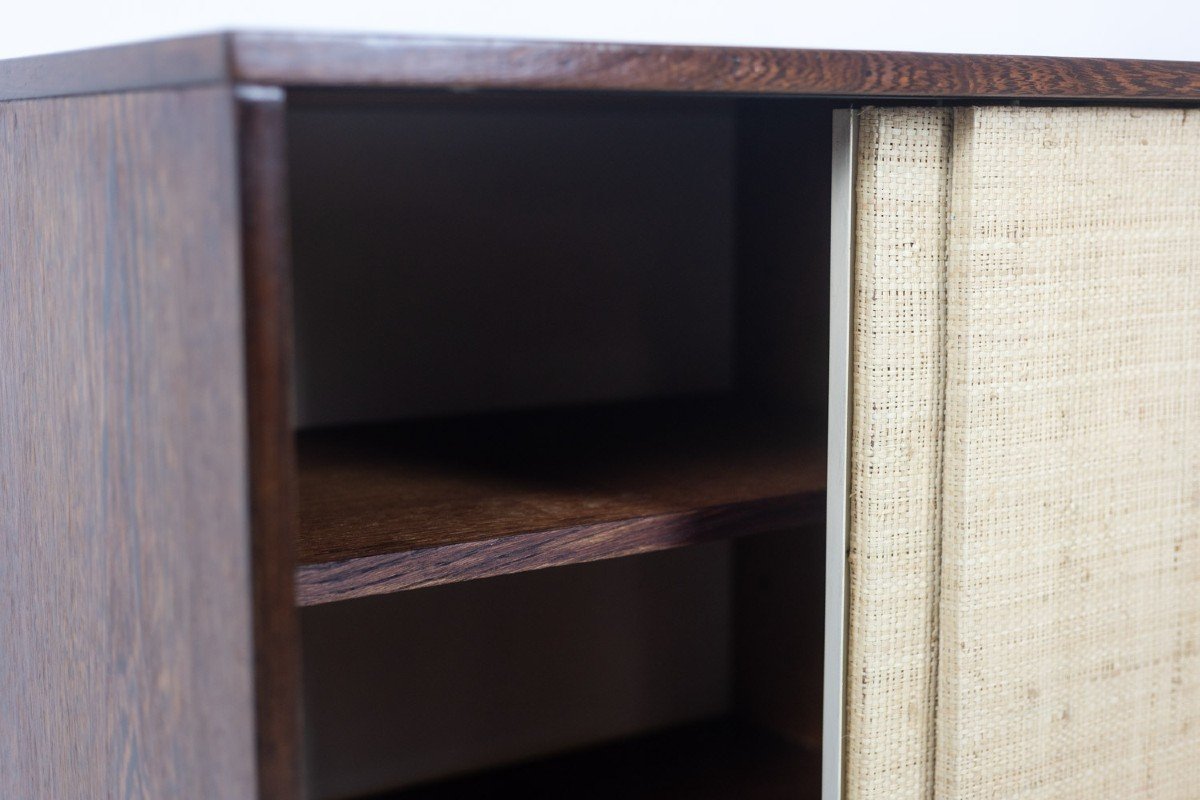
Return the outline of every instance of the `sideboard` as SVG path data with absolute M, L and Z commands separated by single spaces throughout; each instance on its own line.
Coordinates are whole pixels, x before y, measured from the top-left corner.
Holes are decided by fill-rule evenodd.
M 487 797 L 507 791 L 537 797 L 1191 797 L 1200 780 L 1200 98 L 1200 65 L 1179 62 L 232 32 L 0 62 L 0 797 L 17 798 Z

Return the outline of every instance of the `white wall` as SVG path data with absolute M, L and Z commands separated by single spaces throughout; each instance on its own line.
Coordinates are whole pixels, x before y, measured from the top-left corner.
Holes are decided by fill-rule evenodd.
M 1087 2 L 1044 0 L 1007 0 L 1003 2 L 939 0 L 917 4 L 882 0 L 653 0 L 391 0 L 194 0 L 185 3 L 160 0 L 52 0 L 32 3 L 9 0 L 0 15 L 0 58 L 193 32 L 232 28 L 283 28 L 623 41 L 1145 58 L 1200 60 L 1200 4 L 1194 0 L 1094 0 Z

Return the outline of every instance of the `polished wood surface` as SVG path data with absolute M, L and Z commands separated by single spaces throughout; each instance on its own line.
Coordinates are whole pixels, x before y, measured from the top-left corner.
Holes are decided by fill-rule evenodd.
M 540 799 L 608 800 L 612 798 L 651 800 L 682 798 L 689 800 L 727 800 L 734 797 L 749 800 L 806 800 L 820 795 L 820 750 L 797 747 L 765 731 L 730 719 L 705 721 L 549 759 L 378 797 L 374 800 L 448 800 L 452 798 L 514 797 Z
M 347 85 L 505 89 L 668 91 L 824 96 L 1025 98 L 1200 99 L 1200 63 L 1181 62 L 888 52 L 419 38 L 398 36 L 315 35 L 247 32 L 234 34 L 232 52 L 235 74 L 239 79 L 296 86 Z
M 308 432 L 300 435 L 300 528 L 297 596 L 302 605 L 642 552 L 797 525 L 819 515 L 825 479 L 825 457 L 822 437 L 734 414 L 722 405 L 700 402 L 633 405 L 570 411 L 523 412 L 466 419 Z
M 228 47 L 228 36 L 221 34 L 207 34 L 11 59 L 0 60 L 0 100 L 58 97 L 146 89 L 180 88 L 230 82 Z
M 0 62 L 0 99 L 104 92 L 126 89 L 228 82 L 287 86 L 370 86 L 404 88 L 521 89 L 728 93 L 842 97 L 940 98 L 1036 98 L 1147 101 L 1196 101 L 1200 96 L 1200 65 L 1193 62 L 885 52 L 434 38 L 396 35 L 327 34 L 243 31 L 129 45 Z
M 247 407 L 249 420 L 251 546 L 253 575 L 256 721 L 259 798 L 272 800 L 301 797 L 301 753 L 299 623 L 294 601 L 296 514 L 295 457 L 290 396 L 291 335 L 285 109 L 283 91 L 272 87 L 242 88 L 236 95 L 239 146 L 246 346 Z
M 256 796 L 253 633 L 238 204 L 234 106 L 227 88 L 208 88 L 0 104 L 0 325 L 0 758 L 0 798 L 248 798 Z

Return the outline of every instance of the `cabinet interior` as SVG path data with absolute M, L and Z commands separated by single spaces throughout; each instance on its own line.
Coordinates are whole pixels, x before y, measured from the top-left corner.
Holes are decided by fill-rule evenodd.
M 483 797 L 505 789 L 535 796 L 737 797 L 818 795 L 821 694 L 831 108 L 824 100 L 656 95 L 295 91 L 288 96 L 288 162 L 293 261 L 294 393 L 299 501 L 298 546 L 308 786 L 311 797 Z

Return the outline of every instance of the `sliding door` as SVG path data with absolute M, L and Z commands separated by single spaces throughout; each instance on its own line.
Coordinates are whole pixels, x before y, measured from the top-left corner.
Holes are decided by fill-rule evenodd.
M 845 796 L 851 798 L 1194 798 L 1200 790 L 1200 113 L 1176 109 L 986 107 L 982 108 L 865 110 L 859 120 L 854 234 L 845 705 Z

